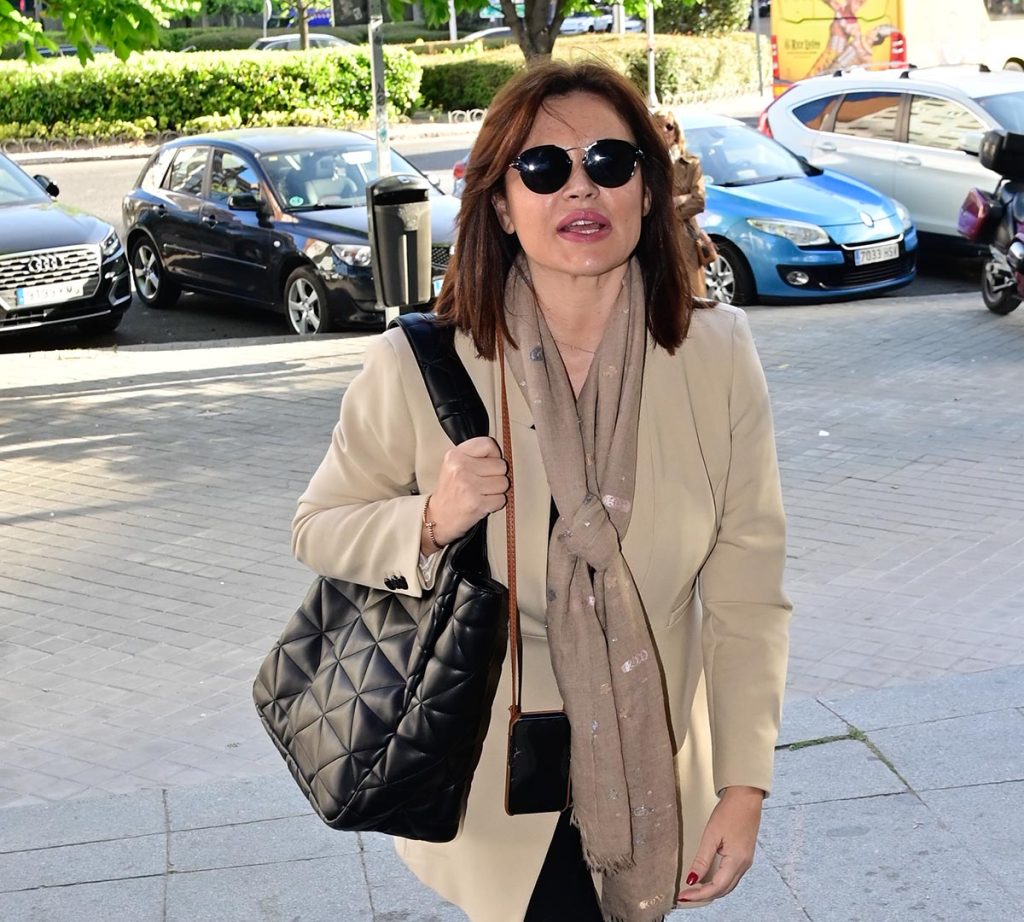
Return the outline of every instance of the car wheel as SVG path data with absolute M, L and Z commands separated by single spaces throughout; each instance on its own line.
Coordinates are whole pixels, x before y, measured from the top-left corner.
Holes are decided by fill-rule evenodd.
M 982 276 L 982 294 L 984 302 L 990 311 L 999 315 L 1007 315 L 1016 309 L 1021 301 L 1017 294 L 1012 276 L 1001 266 L 993 260 L 989 260 L 985 265 Z
M 714 301 L 739 306 L 751 304 L 757 296 L 752 274 L 744 256 L 734 245 L 720 238 L 713 238 L 719 256 L 704 269 L 707 288 L 707 297 Z
M 181 291 L 179 287 L 168 279 L 154 243 L 147 237 L 139 237 L 131 246 L 130 266 L 136 293 L 147 306 L 158 309 L 170 308 L 178 301 Z
M 119 311 L 107 315 L 85 319 L 78 322 L 77 327 L 82 333 L 90 335 L 106 333 L 114 331 L 119 326 L 123 319 L 124 311 Z
M 303 266 L 293 270 L 286 283 L 284 293 L 284 305 L 289 325 L 292 331 L 299 335 L 311 335 L 332 332 L 335 328 L 328 306 L 327 290 L 320 278 L 310 267 Z

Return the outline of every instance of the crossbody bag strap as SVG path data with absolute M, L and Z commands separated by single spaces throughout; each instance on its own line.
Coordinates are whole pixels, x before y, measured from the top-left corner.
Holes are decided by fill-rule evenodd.
M 522 685 L 522 650 L 518 615 L 515 535 L 515 495 L 510 423 L 508 408 L 504 352 L 503 343 L 499 337 L 498 346 L 498 361 L 500 366 L 503 455 L 506 461 L 509 486 L 505 510 L 508 583 L 508 614 L 510 655 L 512 674 L 512 702 L 509 709 L 513 720 L 521 714 Z

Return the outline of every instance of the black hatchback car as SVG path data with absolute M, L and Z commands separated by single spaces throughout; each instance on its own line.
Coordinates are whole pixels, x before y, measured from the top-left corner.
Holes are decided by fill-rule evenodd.
M 154 308 L 173 306 L 182 290 L 225 296 L 284 312 L 295 334 L 325 333 L 345 327 L 381 326 L 384 314 L 377 309 L 372 276 L 365 189 L 378 175 L 376 142 L 361 134 L 330 129 L 273 128 L 229 131 L 177 139 L 160 148 L 145 166 L 134 188 L 123 200 L 123 217 L 132 275 L 140 300 Z M 432 265 L 436 294 L 448 263 L 459 201 L 435 189 L 431 194 Z M 423 175 L 400 156 L 392 152 L 391 173 Z
M 131 301 L 128 267 L 122 245 L 114 228 L 100 219 L 54 201 L 59 189 L 44 176 L 31 176 L 11 160 L 0 153 L 0 335 L 40 328 L 73 324 L 86 333 L 110 332 L 118 326 Z

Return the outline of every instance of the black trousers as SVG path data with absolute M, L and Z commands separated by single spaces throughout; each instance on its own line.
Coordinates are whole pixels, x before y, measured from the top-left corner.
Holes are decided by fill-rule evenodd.
M 569 822 L 569 810 L 560 814 L 552 839 L 523 922 L 602 922 L 602 915 L 590 872 L 585 865 L 579 831 Z

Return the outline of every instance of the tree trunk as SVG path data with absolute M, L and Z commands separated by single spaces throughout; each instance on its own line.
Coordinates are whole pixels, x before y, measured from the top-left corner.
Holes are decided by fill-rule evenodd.
M 566 0 L 558 0 L 551 6 L 547 0 L 525 0 L 523 19 L 517 16 L 514 0 L 501 0 L 501 8 L 505 18 L 505 22 L 511 29 L 528 65 L 546 62 L 551 59 L 554 44 L 564 17 L 563 8 Z M 549 25 L 548 12 L 553 8 L 553 17 Z
M 304 51 L 308 49 L 309 45 L 309 28 L 306 8 L 308 0 L 296 0 L 296 15 L 298 20 L 298 24 L 300 37 L 300 49 Z

